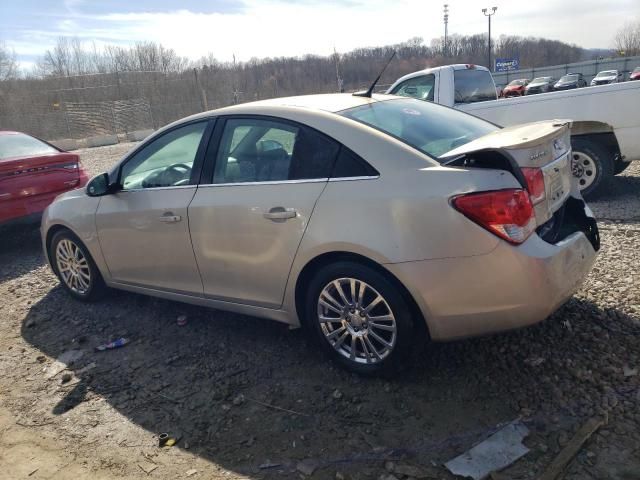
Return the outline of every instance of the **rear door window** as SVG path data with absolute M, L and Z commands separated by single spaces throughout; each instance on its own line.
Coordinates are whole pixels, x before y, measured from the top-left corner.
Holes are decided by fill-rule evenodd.
M 454 70 L 454 81 L 455 93 L 454 100 L 456 104 L 467 103 L 471 103 L 498 99 L 494 83 L 490 73 L 485 70 L 469 69 Z
M 339 144 L 327 137 L 307 127 L 273 119 L 247 118 L 231 118 L 226 121 L 221 138 L 213 174 L 213 184 L 265 182 L 328 178 L 339 150 Z

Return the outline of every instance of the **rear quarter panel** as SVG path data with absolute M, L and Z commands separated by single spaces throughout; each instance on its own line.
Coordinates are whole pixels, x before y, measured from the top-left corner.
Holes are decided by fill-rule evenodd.
M 330 181 L 319 199 L 293 265 L 285 298 L 285 306 L 290 311 L 295 311 L 295 283 L 304 266 L 319 255 L 332 252 L 348 252 L 364 256 L 381 265 L 430 259 L 473 256 L 485 254 L 495 249 L 499 239 L 474 223 L 455 210 L 448 202 L 455 195 L 474 191 L 520 187 L 515 178 L 506 171 L 438 167 L 383 174 L 377 179 L 338 181 Z
M 0 222 L 11 219 L 40 213 L 51 203 L 58 194 L 68 191 L 81 185 L 83 180 L 80 176 L 81 169 L 64 168 L 69 165 L 78 164 L 79 159 L 78 155 L 67 153 L 58 153 L 33 157 L 0 160 Z

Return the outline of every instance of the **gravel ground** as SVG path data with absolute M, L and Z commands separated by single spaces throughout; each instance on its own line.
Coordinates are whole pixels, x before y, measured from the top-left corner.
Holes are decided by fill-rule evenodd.
M 507 422 L 521 417 L 531 432 L 524 442 L 532 451 L 503 472 L 508 479 L 537 478 L 587 419 L 600 416 L 609 422 L 590 438 L 567 469 L 565 479 L 640 479 L 640 193 L 640 163 L 612 181 L 609 190 L 590 205 L 601 221 L 602 249 L 592 274 L 574 298 L 546 321 L 532 328 L 483 338 L 430 346 L 412 368 L 391 379 L 362 378 L 333 367 L 299 332 L 269 321 L 115 291 L 106 300 L 89 306 L 71 300 L 58 285 L 41 254 L 37 226 L 0 229 L 0 469 L 6 478 L 291 478 L 358 479 L 453 478 L 442 465 Z M 85 165 L 94 174 L 105 170 L 132 146 L 125 144 L 80 152 Z M 119 350 L 95 353 L 94 346 L 123 335 L 132 342 Z M 69 350 L 82 355 L 68 369 L 55 375 L 55 359 Z M 180 439 L 175 448 L 158 448 L 158 434 L 165 431 Z M 187 326 L 175 324 L 179 315 L 187 315 Z

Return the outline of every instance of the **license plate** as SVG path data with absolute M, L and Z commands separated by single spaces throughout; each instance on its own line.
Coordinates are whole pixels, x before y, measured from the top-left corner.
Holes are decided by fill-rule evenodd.
M 545 183 L 546 196 L 550 212 L 555 212 L 564 202 L 570 193 L 571 181 L 569 166 L 569 154 L 566 154 L 543 168 L 543 172 Z

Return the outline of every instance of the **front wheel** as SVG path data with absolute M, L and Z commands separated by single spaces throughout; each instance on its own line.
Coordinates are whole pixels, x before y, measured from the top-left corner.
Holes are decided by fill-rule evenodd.
M 327 354 L 335 361 L 352 371 L 364 374 L 371 374 L 395 370 L 411 350 L 414 338 L 413 327 L 410 310 L 403 296 L 398 290 L 384 275 L 369 267 L 351 262 L 339 262 L 322 268 L 311 280 L 306 299 L 306 319 L 310 324 L 311 330 Z
M 583 197 L 587 198 L 595 194 L 596 190 L 600 189 L 613 175 L 613 163 L 612 156 L 608 150 L 598 143 L 592 140 L 580 138 L 572 138 L 572 151 L 571 168 L 574 179 L 577 183 Z
M 75 298 L 82 301 L 94 301 L 102 297 L 106 290 L 105 284 L 99 271 L 87 249 L 77 236 L 67 230 L 61 230 L 53 236 L 50 246 L 49 253 L 54 271 L 65 289 Z

